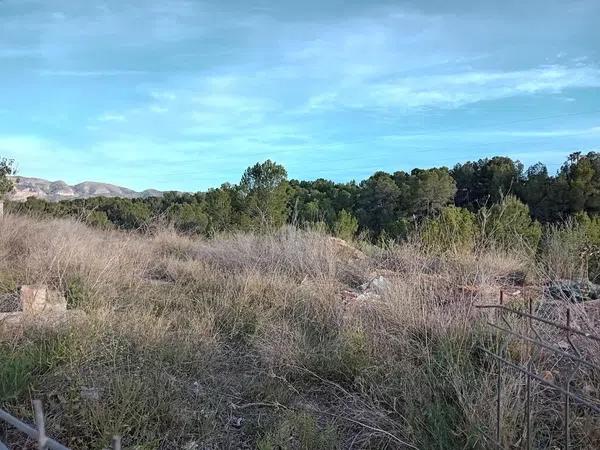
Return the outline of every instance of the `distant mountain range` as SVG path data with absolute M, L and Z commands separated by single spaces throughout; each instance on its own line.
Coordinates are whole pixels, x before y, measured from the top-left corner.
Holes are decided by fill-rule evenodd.
M 63 181 L 50 181 L 38 178 L 24 177 L 18 176 L 16 180 L 14 191 L 8 195 L 8 200 L 19 201 L 24 201 L 29 197 L 34 197 L 50 201 L 59 201 L 64 200 L 97 197 L 143 198 L 154 197 L 160 197 L 163 193 L 160 191 L 151 189 L 139 192 L 127 188 L 105 183 L 91 182 L 87 181 L 73 186 L 69 185 Z

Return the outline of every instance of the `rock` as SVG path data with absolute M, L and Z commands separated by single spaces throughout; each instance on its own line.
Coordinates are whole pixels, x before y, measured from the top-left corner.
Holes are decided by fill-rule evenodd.
M 353 260 L 363 260 L 367 258 L 367 255 L 352 246 L 342 239 L 334 237 L 327 237 L 327 244 L 334 249 L 333 250 L 339 258 L 345 261 L 349 262 Z
M 23 314 L 32 314 L 66 312 L 67 308 L 67 303 L 65 298 L 58 292 L 42 286 L 22 286 L 20 290 L 20 297 Z
M 14 293 L 9 293 L 0 295 L 0 312 L 4 313 L 5 312 L 13 312 L 21 310 L 21 303 L 18 294 Z
M 368 282 L 360 286 L 361 291 L 365 293 L 375 293 L 380 295 L 384 293 L 389 289 L 391 285 L 388 279 L 380 275 L 372 279 Z
M 367 292 L 357 295 L 355 298 L 356 301 L 361 302 L 372 302 L 381 300 L 381 296 L 378 294 L 371 292 Z
M 242 417 L 232 417 L 229 422 L 229 424 L 233 427 L 238 429 L 242 427 L 244 420 Z
M 50 289 L 44 286 L 22 286 L 20 290 L 20 295 L 17 302 L 13 302 L 11 307 L 12 311 L 6 312 L 0 312 L 0 327 L 11 327 L 28 324 L 54 327 L 68 322 L 71 323 L 85 319 L 85 313 L 80 310 L 67 310 L 67 303 L 65 297 L 58 292 Z
M 22 317 L 23 313 L 21 312 L 11 312 L 3 313 L 5 312 L 1 313 L 0 314 L 0 326 L 15 326 L 20 324 L 22 320 Z
M 544 288 L 544 297 L 559 300 L 566 300 L 575 303 L 583 302 L 583 301 L 600 299 L 600 285 L 595 284 L 588 281 L 560 280 L 547 282 Z

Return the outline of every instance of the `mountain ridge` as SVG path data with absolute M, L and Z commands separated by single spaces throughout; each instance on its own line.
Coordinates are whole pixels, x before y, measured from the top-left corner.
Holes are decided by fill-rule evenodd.
M 127 188 L 108 183 L 104 183 L 91 181 L 85 181 L 74 185 L 70 185 L 61 180 L 53 181 L 35 177 L 12 177 L 15 182 L 15 189 L 7 196 L 8 200 L 25 202 L 29 197 L 33 197 L 49 201 L 57 202 L 62 200 L 81 199 L 99 197 L 138 198 L 159 197 L 163 195 L 163 192 L 153 189 L 148 189 L 140 192 Z

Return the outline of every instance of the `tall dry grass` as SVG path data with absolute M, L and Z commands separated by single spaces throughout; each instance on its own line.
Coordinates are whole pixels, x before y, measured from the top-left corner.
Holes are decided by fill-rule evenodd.
M 530 258 L 494 252 L 439 256 L 424 254 L 416 244 L 369 247 L 366 258 L 352 260 L 322 233 L 286 228 L 268 235 L 230 234 L 208 240 L 185 237 L 165 228 L 148 235 L 91 229 L 77 222 L 9 216 L 0 221 L 0 294 L 9 294 L 24 284 L 45 284 L 66 294 L 70 306 L 86 311 L 85 320 L 52 329 L 34 327 L 0 328 L 0 405 L 23 418 L 30 417 L 29 399 L 42 397 L 48 414 L 47 432 L 74 448 L 101 448 L 115 432 L 123 435 L 126 447 L 144 449 L 275 448 L 489 448 L 494 420 L 495 369 L 477 348 L 482 345 L 494 348 L 496 338 L 483 327 L 481 314 L 472 307 L 477 302 L 494 301 L 501 287 L 510 288 L 536 273 Z M 505 442 L 522 440 L 522 379 L 506 372 L 503 426 Z M 360 300 L 343 296 L 378 275 L 384 275 L 388 285 L 379 295 Z M 7 430 L 6 440 L 22 445 L 18 435 Z

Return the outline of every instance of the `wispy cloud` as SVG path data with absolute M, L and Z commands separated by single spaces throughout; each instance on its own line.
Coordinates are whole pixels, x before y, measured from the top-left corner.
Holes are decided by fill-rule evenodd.
M 115 114 L 107 113 L 100 116 L 99 116 L 97 120 L 101 122 L 124 122 L 127 120 L 126 119 L 125 115 L 121 114 Z
M 106 77 L 129 76 L 137 76 L 147 74 L 147 71 L 135 70 L 124 70 L 113 69 L 109 70 L 42 70 L 38 73 L 43 76 L 54 77 Z
M 442 130 L 428 130 L 427 132 L 398 134 L 381 136 L 380 140 L 388 142 L 421 141 L 432 141 L 430 140 L 445 141 L 452 139 L 461 141 L 474 140 L 480 140 L 487 141 L 499 139 L 530 138 L 548 138 L 571 137 L 595 137 L 600 136 L 600 126 L 595 127 L 558 129 L 516 129 L 512 130 L 506 129 L 485 129 L 471 130 L 467 128 L 463 128 L 459 130 L 446 131 Z
M 600 87 L 600 69 L 596 67 L 571 67 L 555 65 L 516 71 L 474 71 L 437 75 L 429 75 L 409 77 L 396 77 L 389 81 L 383 82 L 364 80 L 341 89 L 336 89 L 311 97 L 307 102 L 307 110 L 328 109 L 339 107 L 364 108 L 414 108 L 433 107 L 454 108 L 473 103 L 525 95 L 544 93 L 559 93 L 571 88 L 583 88 Z

